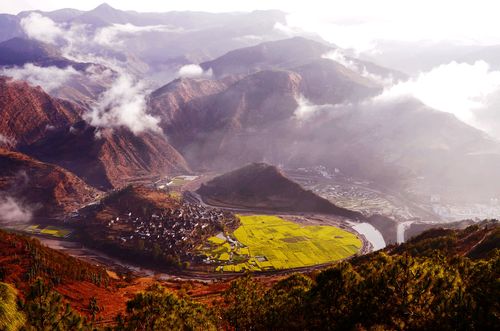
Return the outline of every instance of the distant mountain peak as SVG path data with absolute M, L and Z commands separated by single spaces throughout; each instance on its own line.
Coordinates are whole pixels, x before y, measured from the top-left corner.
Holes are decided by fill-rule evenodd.
M 108 4 L 109 3 L 103 2 L 98 6 L 91 11 L 97 11 L 101 12 L 108 11 L 119 11 Z

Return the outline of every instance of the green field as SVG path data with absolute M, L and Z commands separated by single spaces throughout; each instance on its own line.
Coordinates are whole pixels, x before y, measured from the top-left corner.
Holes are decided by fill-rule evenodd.
M 207 245 L 204 249 L 204 253 L 214 262 L 218 264 L 217 271 L 239 272 L 246 270 L 261 271 L 293 268 L 316 265 L 335 261 L 348 257 L 358 252 L 362 245 L 361 240 L 351 233 L 332 226 L 305 226 L 285 220 L 277 216 L 257 215 L 245 216 L 239 215 L 241 226 L 226 240 L 215 237 L 209 238 Z
M 183 175 L 181 176 L 177 176 L 171 179 L 171 180 L 167 185 L 167 186 L 172 187 L 179 187 L 184 185 L 192 181 L 198 177 L 196 176 L 187 176 Z
M 65 228 L 53 226 L 48 226 L 44 227 L 39 225 L 31 225 L 27 227 L 23 230 L 29 233 L 38 234 L 48 235 L 60 238 L 62 238 L 66 237 L 72 233 L 72 230 L 70 230 Z

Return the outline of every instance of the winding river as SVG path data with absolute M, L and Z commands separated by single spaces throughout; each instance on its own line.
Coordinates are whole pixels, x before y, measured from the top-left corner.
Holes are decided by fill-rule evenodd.
M 372 245 L 374 251 L 384 248 L 386 245 L 385 241 L 381 233 L 372 225 L 368 223 L 359 223 L 349 222 L 354 230 L 358 232 L 364 236 Z

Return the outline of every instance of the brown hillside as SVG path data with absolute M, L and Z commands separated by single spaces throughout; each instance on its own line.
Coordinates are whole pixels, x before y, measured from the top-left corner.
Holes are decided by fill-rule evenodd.
M 181 155 L 175 150 L 161 134 L 146 132 L 136 135 L 126 128 L 108 129 L 102 129 L 98 132 L 96 128 L 88 125 L 84 122 L 80 122 L 75 125 L 55 132 L 42 141 L 27 148 L 25 152 L 44 161 L 54 163 L 71 170 L 89 184 L 104 190 L 125 185 L 136 178 L 148 179 L 159 176 L 189 172 L 188 165 Z
M 95 198 L 97 191 L 87 185 L 75 175 L 60 167 L 38 161 L 20 153 L 10 151 L 0 148 L 0 191 L 2 191 L 8 196 L 18 199 L 28 206 L 33 211 L 35 216 L 56 216 L 73 211 L 81 207 L 81 205 L 91 201 Z
M 206 202 L 211 204 L 253 209 L 292 212 L 312 212 L 333 214 L 350 218 L 362 218 L 361 214 L 337 206 L 311 192 L 304 189 L 298 184 L 285 177 L 276 167 L 263 163 L 254 163 L 217 177 L 200 187 L 198 192 Z
M 22 146 L 31 144 L 39 140 L 52 130 L 68 126 L 77 121 L 82 110 L 73 104 L 57 99 L 51 97 L 40 88 L 34 88 L 25 82 L 19 81 L 14 81 L 5 77 L 0 77 L 0 134 L 10 141 L 9 145 L 14 146 Z

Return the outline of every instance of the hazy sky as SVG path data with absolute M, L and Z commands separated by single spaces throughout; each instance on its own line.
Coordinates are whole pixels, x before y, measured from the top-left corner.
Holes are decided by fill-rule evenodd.
M 110 0 L 106 2 L 117 9 L 145 11 L 191 10 L 216 12 L 229 11 L 249 11 L 257 9 L 280 9 L 289 13 L 289 25 L 302 27 L 316 32 L 328 40 L 344 47 L 353 47 L 359 50 L 370 50 L 375 39 L 385 39 L 413 41 L 418 40 L 451 40 L 465 43 L 500 44 L 500 21 L 498 17 L 500 10 L 500 1 L 490 0 L 421 0 L 417 1 L 395 0 L 360 0 L 340 1 L 336 0 L 324 1 L 313 0 L 303 1 L 279 0 L 257 0 L 251 1 L 229 0 L 215 0 L 211 1 L 201 0 L 164 1 L 154 0 Z M 0 0 L 0 11 L 14 14 L 20 11 L 32 9 L 52 10 L 68 7 L 84 10 L 89 10 L 100 4 L 102 0 Z

